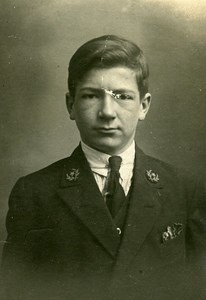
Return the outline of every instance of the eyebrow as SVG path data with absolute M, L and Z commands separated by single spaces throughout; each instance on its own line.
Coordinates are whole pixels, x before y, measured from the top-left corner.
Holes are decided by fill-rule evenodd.
M 117 94 L 130 93 L 135 94 L 135 91 L 127 89 L 118 89 L 110 90 L 103 88 L 98 88 L 88 87 L 84 87 L 80 89 L 80 91 L 84 91 L 87 90 L 98 93 L 99 92 L 105 91 L 105 92 L 109 91 L 107 92 L 113 92 L 111 93 Z
M 101 89 L 100 89 L 89 87 L 84 87 L 79 89 L 81 90 L 79 91 L 91 90 L 89 91 L 98 92 L 103 90 Z

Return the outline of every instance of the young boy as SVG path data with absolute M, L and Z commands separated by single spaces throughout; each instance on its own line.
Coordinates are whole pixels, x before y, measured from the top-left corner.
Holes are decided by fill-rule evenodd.
M 149 71 L 144 55 L 138 46 L 128 40 L 112 35 L 107 35 L 92 40 L 81 46 L 72 57 L 69 66 L 68 91 L 66 98 L 70 118 L 75 121 L 80 133 L 81 141 L 70 157 L 61 160 L 37 172 L 19 179 L 11 193 L 7 221 L 8 238 L 3 253 L 3 271 L 8 299 L 161 299 L 200 299 L 205 290 L 203 285 L 206 260 L 206 215 L 205 192 L 200 183 L 196 182 L 167 164 L 144 154 L 137 146 L 134 139 L 138 122 L 144 120 L 150 107 L 151 97 L 148 91 L 148 81 Z

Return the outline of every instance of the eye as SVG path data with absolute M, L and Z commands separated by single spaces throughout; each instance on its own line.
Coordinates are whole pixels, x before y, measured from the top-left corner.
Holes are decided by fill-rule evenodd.
M 118 94 L 114 94 L 115 99 L 122 100 L 132 100 L 133 98 L 134 97 L 126 93 L 116 93 Z
M 98 95 L 97 95 L 93 93 L 84 93 L 86 94 L 82 94 L 81 97 L 83 99 L 94 99 L 98 98 Z

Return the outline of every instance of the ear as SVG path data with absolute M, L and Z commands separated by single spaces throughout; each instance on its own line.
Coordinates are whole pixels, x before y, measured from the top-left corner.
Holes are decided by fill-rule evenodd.
M 144 120 L 147 114 L 147 113 L 149 110 L 151 102 L 151 95 L 150 93 L 146 93 L 141 101 L 140 107 L 139 118 L 140 121 Z
M 71 120 L 75 120 L 74 104 L 74 99 L 69 93 L 68 91 L 66 94 L 66 103 L 67 109 L 69 113 L 70 117 Z

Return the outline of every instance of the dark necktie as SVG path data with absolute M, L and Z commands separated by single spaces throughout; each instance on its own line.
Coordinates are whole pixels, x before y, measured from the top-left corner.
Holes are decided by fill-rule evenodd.
M 122 161 L 121 157 L 117 156 L 111 156 L 109 159 L 109 163 L 110 171 L 107 183 L 107 189 L 105 194 L 106 198 L 106 203 L 111 214 L 113 218 L 115 217 L 119 210 L 122 205 L 126 199 L 124 191 L 120 183 L 119 182 L 120 175 L 119 171 L 121 164 Z

